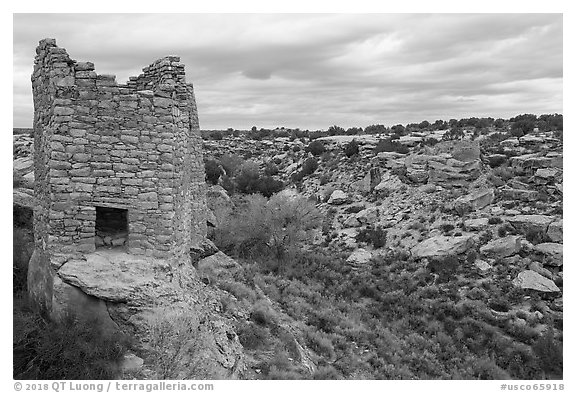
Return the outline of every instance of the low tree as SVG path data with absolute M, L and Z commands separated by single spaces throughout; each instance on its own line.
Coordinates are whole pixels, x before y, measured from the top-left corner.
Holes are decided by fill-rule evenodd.
M 330 136 L 339 135 L 344 135 L 345 133 L 344 127 L 343 129 L 342 127 L 335 125 L 328 127 L 328 133 Z
M 377 124 L 373 125 L 370 125 L 365 128 L 365 133 L 368 134 L 382 134 L 387 132 L 387 130 L 385 126 L 381 124 Z
M 218 184 L 218 181 L 221 175 L 224 174 L 224 170 L 218 161 L 210 159 L 205 159 L 205 178 L 207 182 L 214 185 Z
M 258 186 L 260 174 L 258 164 L 252 161 L 245 161 L 241 166 L 239 170 L 238 174 L 235 179 L 236 180 L 237 190 L 242 193 L 251 194 L 258 192 Z
M 346 130 L 346 135 L 357 135 L 362 133 L 363 131 L 361 127 L 359 128 L 355 127 L 351 127 Z
M 409 132 L 407 128 L 400 124 L 399 124 L 392 127 L 391 126 L 391 131 L 392 131 L 394 136 L 398 138 L 402 136 L 407 135 Z
M 408 147 L 390 138 L 379 139 L 378 143 L 374 149 L 374 153 L 387 152 L 395 152 L 403 154 L 407 154 L 409 151 Z
M 419 123 L 418 127 L 421 129 L 428 129 L 426 128 L 430 127 L 430 123 L 426 120 L 425 120 L 420 123 Z
M 283 182 L 275 179 L 271 176 L 263 176 L 258 179 L 257 189 L 259 193 L 266 197 L 270 197 L 274 194 L 282 190 L 284 186 Z
M 456 128 L 449 129 L 451 130 L 445 132 L 442 138 L 444 141 L 451 140 L 459 140 L 464 138 L 465 136 L 464 131 L 460 128 Z
M 229 177 L 233 177 L 241 166 L 244 161 L 244 159 L 237 155 L 233 154 L 224 154 L 220 159 L 220 164 L 226 173 Z
M 345 147 L 344 152 L 347 157 L 351 157 L 355 155 L 359 154 L 359 146 L 358 142 L 354 139 L 352 141 L 348 143 Z
M 317 140 L 313 140 L 306 148 L 305 151 L 310 153 L 315 156 L 319 156 L 320 155 L 326 151 L 326 149 L 324 145 L 321 141 Z
M 307 159 L 303 162 L 302 169 L 301 171 L 304 176 L 309 175 L 315 172 L 319 165 L 317 159 L 313 157 L 311 157 Z
M 500 129 L 504 128 L 505 124 L 505 120 L 501 118 L 499 118 L 494 121 L 494 126 L 496 129 Z
M 511 131 L 512 135 L 518 137 L 520 137 L 529 133 L 533 131 L 535 127 L 535 121 L 531 119 L 523 119 L 516 121 L 512 124 Z
M 278 174 L 279 173 L 279 169 L 277 165 L 272 161 L 268 161 L 265 166 L 264 170 L 264 174 L 268 176 L 273 176 Z

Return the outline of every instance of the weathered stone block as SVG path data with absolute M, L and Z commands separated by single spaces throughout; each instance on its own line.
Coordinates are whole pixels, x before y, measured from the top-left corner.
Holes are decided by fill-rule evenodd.
M 74 86 L 75 82 L 75 78 L 72 76 L 66 76 L 66 77 L 54 79 L 56 80 L 54 82 L 56 86 L 63 87 L 70 87 Z
M 85 137 L 86 135 L 86 130 L 80 129 L 70 129 L 69 132 L 70 136 L 77 138 Z

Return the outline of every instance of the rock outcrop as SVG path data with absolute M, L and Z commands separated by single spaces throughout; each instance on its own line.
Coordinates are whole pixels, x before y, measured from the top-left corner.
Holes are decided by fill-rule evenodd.
M 462 254 L 469 250 L 475 244 L 475 236 L 471 234 L 464 234 L 461 236 L 454 237 L 438 235 L 425 240 L 412 248 L 411 253 L 414 258 L 419 258 L 430 257 L 434 258 Z
M 493 240 L 489 242 L 480 248 L 480 252 L 484 255 L 495 258 L 502 258 L 514 255 L 520 251 L 521 247 L 521 236 L 506 236 L 506 237 Z
M 559 292 L 560 290 L 553 281 L 543 276 L 532 270 L 526 270 L 521 272 L 520 272 L 518 276 L 513 280 L 513 284 L 523 289 L 530 289 L 542 292 Z
M 491 204 L 494 200 L 494 189 L 481 189 L 472 192 L 468 194 L 457 199 L 454 206 L 455 210 L 461 215 L 474 211 L 481 209 Z

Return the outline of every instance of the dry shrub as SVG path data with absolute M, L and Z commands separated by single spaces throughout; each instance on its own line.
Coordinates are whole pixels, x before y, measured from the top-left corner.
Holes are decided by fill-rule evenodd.
M 153 368 L 156 374 L 155 379 L 185 379 L 197 377 L 201 369 L 201 360 L 199 356 L 200 342 L 200 324 L 197 316 L 189 310 L 177 309 L 172 309 L 155 314 L 149 323 L 149 344 L 152 354 Z
M 50 380 L 75 380 L 118 379 L 120 370 L 118 365 L 130 347 L 130 341 L 126 336 L 106 329 L 96 320 L 79 321 L 69 315 L 59 321 L 46 321 L 30 308 L 24 300 L 16 298 L 13 320 L 14 325 L 13 336 L 13 375 L 15 379 Z

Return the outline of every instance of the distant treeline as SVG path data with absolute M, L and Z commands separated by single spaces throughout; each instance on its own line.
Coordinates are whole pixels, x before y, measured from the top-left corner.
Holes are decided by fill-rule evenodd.
M 468 118 L 444 120 L 436 120 L 432 122 L 425 120 L 419 123 L 409 123 L 405 125 L 399 124 L 388 127 L 381 124 L 368 125 L 364 128 L 360 127 L 351 127 L 346 129 L 337 125 L 332 125 L 326 130 L 306 130 L 278 127 L 274 129 L 258 128 L 254 126 L 249 130 L 240 130 L 232 128 L 225 130 L 201 130 L 202 139 L 220 140 L 226 136 L 235 136 L 246 135 L 249 139 L 259 140 L 269 137 L 285 137 L 293 139 L 305 137 L 313 139 L 325 136 L 344 135 L 377 134 L 396 134 L 401 136 L 420 131 L 430 131 L 454 129 L 471 128 L 479 131 L 491 128 L 498 129 L 509 129 L 518 134 L 524 135 L 537 128 L 541 131 L 563 131 L 563 114 L 543 114 L 539 116 L 532 114 L 523 114 L 507 119 L 486 117 L 480 118 L 474 117 Z M 33 128 L 13 128 L 13 134 L 29 134 L 33 133 Z
M 518 136 L 524 135 L 531 132 L 536 128 L 540 131 L 563 131 L 563 114 L 543 114 L 539 116 L 532 114 L 523 114 L 507 119 L 486 117 L 480 118 L 475 117 L 458 119 L 429 121 L 425 120 L 419 123 L 409 123 L 405 125 L 399 124 L 388 127 L 381 124 L 375 124 L 364 127 L 352 127 L 346 129 L 337 125 L 332 125 L 326 130 L 306 130 L 278 127 L 274 129 L 258 128 L 254 126 L 249 130 L 239 130 L 231 128 L 224 130 L 202 130 L 202 138 L 207 139 L 220 140 L 227 136 L 235 136 L 246 135 L 249 139 L 259 140 L 269 137 L 285 137 L 293 139 L 305 137 L 313 139 L 325 136 L 344 135 L 377 134 L 395 134 L 400 136 L 421 131 L 451 130 L 468 128 L 480 131 L 487 131 L 491 128 L 497 130 L 508 129 Z
M 33 132 L 33 128 L 13 128 L 13 135 L 27 134 L 31 134 Z

